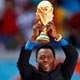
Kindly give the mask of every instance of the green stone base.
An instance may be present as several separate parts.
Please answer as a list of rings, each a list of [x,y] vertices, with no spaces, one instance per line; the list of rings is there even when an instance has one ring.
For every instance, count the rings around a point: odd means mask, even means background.
[[[36,41],[46,43],[50,42],[50,40],[48,36],[46,35],[48,34],[41,34],[37,37]]]

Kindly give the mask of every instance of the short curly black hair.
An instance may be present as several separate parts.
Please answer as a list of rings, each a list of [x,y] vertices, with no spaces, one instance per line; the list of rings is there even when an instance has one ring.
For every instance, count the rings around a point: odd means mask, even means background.
[[[39,46],[36,51],[36,60],[38,55],[39,50],[43,48],[44,49],[51,49],[53,53],[54,59],[55,57],[55,52],[53,47],[49,44],[43,44]]]

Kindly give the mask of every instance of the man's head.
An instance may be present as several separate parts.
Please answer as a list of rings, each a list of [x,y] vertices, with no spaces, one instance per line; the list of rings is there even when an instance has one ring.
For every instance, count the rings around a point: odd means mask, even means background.
[[[38,65],[39,69],[46,73],[48,73],[52,71],[54,66],[55,60],[55,53],[53,48],[51,47],[53,46],[47,45],[41,45],[37,50],[36,54],[36,58]]]

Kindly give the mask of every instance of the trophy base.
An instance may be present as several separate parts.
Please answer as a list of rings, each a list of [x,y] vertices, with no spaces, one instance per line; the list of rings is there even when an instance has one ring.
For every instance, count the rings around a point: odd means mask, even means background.
[[[50,40],[48,36],[46,35],[48,34],[39,34],[41,35],[37,37],[36,41],[46,43],[50,42]]]

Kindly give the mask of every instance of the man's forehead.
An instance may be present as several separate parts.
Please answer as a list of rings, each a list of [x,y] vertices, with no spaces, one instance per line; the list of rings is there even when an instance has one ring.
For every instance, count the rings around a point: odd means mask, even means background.
[[[51,49],[47,48],[44,48],[40,49],[38,53],[40,54],[43,53],[53,53]]]

